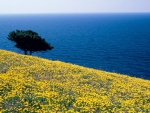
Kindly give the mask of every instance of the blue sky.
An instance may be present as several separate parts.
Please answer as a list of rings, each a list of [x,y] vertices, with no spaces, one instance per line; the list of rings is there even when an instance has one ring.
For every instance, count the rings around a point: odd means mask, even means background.
[[[19,13],[102,13],[109,12],[107,13],[114,12],[150,12],[150,0],[0,0],[0,13],[3,14],[8,13],[6,14]]]

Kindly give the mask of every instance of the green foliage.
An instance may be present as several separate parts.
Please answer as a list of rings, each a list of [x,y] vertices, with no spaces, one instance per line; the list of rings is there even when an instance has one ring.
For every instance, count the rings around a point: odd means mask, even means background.
[[[23,31],[21,30],[15,30],[17,31],[13,31],[9,33],[7,38],[12,41],[16,43],[15,46],[16,47],[24,51],[24,55],[25,53],[26,55],[28,50],[30,52],[30,56],[33,52],[41,51],[44,51],[53,49],[53,46],[52,46],[48,43],[44,40],[46,39],[40,37],[37,33],[30,30]]]

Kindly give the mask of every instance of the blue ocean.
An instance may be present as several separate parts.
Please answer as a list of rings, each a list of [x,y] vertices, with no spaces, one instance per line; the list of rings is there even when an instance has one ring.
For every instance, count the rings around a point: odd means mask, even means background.
[[[150,80],[150,13],[139,13],[121,14],[116,14],[28,14],[0,15],[0,49],[12,51],[22,54],[22,51],[14,47],[14,43],[9,41],[7,37],[10,31],[17,30],[32,30],[36,32],[54,47],[54,49],[50,51],[35,53],[32,55],[52,60],[58,60],[78,65],[106,71],[119,73]]]

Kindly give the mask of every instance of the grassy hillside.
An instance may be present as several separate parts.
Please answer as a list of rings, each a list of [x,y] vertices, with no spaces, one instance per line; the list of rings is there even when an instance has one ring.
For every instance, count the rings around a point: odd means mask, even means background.
[[[7,112],[20,113],[57,113],[75,113],[73,112],[80,113],[107,113],[111,112],[120,113],[132,113],[143,112],[147,113],[150,112],[150,81],[131,77],[114,73],[110,73],[98,70],[83,67],[58,61],[53,61],[30,56],[21,55],[16,53],[0,50],[0,112],[9,113]]]

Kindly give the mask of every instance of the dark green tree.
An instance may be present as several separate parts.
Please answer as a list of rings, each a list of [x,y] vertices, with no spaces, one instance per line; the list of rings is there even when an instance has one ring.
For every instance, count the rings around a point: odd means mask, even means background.
[[[30,52],[30,56],[33,52],[44,51],[53,49],[53,46],[50,45],[50,43],[47,43],[44,38],[42,38],[38,35],[39,34],[30,30],[22,31],[24,30],[15,30],[17,31],[12,31],[9,33],[7,38],[12,41],[15,42],[15,47],[16,47],[24,51],[24,54],[28,55],[27,54],[28,50]]]

